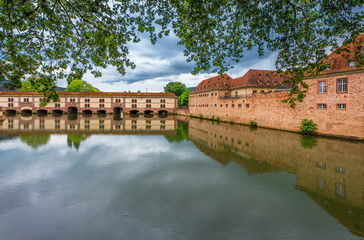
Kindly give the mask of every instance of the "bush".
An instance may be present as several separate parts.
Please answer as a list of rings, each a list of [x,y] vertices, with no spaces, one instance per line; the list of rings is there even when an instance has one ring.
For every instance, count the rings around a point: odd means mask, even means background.
[[[317,129],[317,124],[314,123],[313,120],[305,119],[304,118],[301,122],[300,130],[304,132],[305,134],[310,135],[313,131]]]
[[[249,126],[255,128],[257,127],[257,122],[256,122],[252,120],[249,121]]]

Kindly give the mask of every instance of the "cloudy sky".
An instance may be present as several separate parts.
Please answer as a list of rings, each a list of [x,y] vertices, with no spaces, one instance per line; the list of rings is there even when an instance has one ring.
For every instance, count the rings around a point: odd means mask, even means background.
[[[83,80],[85,80],[102,91],[122,92],[125,91],[136,91],[161,92],[166,84],[172,81],[178,81],[183,83],[188,87],[195,87],[200,81],[218,75],[211,71],[192,76],[191,72],[195,63],[188,63],[183,53],[184,47],[177,45],[178,39],[176,36],[172,35],[158,40],[156,44],[152,45],[147,37],[143,38],[141,42],[130,45],[130,58],[136,65],[135,70],[127,69],[127,73],[124,77],[116,71],[112,66],[101,70],[102,74],[102,78],[94,78],[92,74],[86,74]],[[244,57],[240,63],[235,65],[234,69],[231,70],[227,73],[234,78],[242,76],[250,69],[264,69],[271,70],[275,69],[274,64],[276,55],[272,53],[267,53],[264,57],[259,57],[256,51],[246,52]],[[57,84],[63,88],[67,85],[65,81],[61,81]]]

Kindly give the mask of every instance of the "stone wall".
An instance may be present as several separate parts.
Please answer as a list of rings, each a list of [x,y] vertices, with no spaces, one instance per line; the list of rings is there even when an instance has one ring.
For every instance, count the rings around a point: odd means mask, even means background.
[[[222,120],[248,124],[252,120],[257,122],[258,126],[293,131],[299,131],[299,127],[302,119],[312,119],[317,125],[317,133],[335,136],[364,139],[364,72],[352,73],[347,74],[324,76],[305,80],[309,85],[309,89],[306,97],[302,103],[297,103],[297,107],[293,109],[286,103],[281,102],[287,98],[288,92],[277,92],[261,94],[255,94],[250,97],[243,98],[223,99],[217,95],[203,94],[196,94],[190,98],[189,113],[195,116],[202,116],[208,118],[218,118]],[[345,93],[337,93],[337,80],[346,78],[348,82],[348,91]],[[318,93],[318,83],[325,80],[327,84],[327,93]],[[337,104],[346,104],[347,108],[343,110],[337,109]],[[326,104],[327,108],[323,110],[318,109],[318,104]]]

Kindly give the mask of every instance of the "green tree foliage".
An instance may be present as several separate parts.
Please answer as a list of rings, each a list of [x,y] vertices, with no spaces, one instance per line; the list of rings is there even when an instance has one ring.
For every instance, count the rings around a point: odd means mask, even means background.
[[[78,151],[81,143],[81,142],[86,140],[89,136],[87,135],[74,135],[70,134],[68,135],[67,136],[67,143],[69,148],[72,148],[73,147],[77,149]]]
[[[65,91],[68,92],[99,92],[99,89],[95,88],[91,85],[84,81],[77,79],[75,80],[73,80],[68,86]]]
[[[166,140],[170,142],[179,142],[189,140],[188,133],[188,123],[186,122],[178,121],[178,124],[176,134],[171,136],[165,136]]]
[[[30,79],[28,79],[24,81],[21,84],[21,89],[20,87],[19,91],[36,91],[36,90],[32,85]]]
[[[169,82],[164,88],[164,92],[169,93],[174,93],[177,97],[181,96],[186,89],[187,89],[185,85],[186,84],[184,84],[180,82]]]
[[[125,74],[126,68],[135,68],[135,64],[128,57],[128,44],[140,41],[140,33],[148,33],[152,43],[172,31],[181,40],[177,43],[185,47],[184,53],[188,61],[195,62],[194,73],[211,69],[222,74],[241,60],[247,50],[256,50],[262,55],[267,49],[278,53],[276,64],[277,69],[284,71],[292,76],[291,82],[293,89],[287,102],[293,105],[296,100],[301,101],[305,95],[307,86],[302,80],[304,73],[317,73],[321,68],[318,60],[319,50],[329,48],[336,49],[343,40],[344,45],[357,40],[356,36],[364,31],[364,4],[362,0],[339,1],[317,0],[312,1],[294,0],[288,1],[256,0],[167,0],[120,0],[116,1],[100,0],[96,1],[80,0],[9,0],[0,2],[0,80],[12,80],[8,87],[19,87],[26,76],[36,74],[39,78],[37,91],[44,93],[47,99],[55,98],[55,82],[59,79],[66,79],[69,83],[76,79],[81,79],[88,70],[97,77],[101,76],[99,69],[112,64],[121,74]],[[354,57],[360,64],[364,64],[363,52],[358,52]]]
[[[180,94],[182,95],[178,97],[178,101],[179,105],[188,105],[189,99],[189,93],[191,92],[187,87],[182,94]]]
[[[47,144],[48,143],[50,139],[50,135],[22,135],[21,137],[20,135],[20,140],[25,143],[29,146],[34,149],[36,149],[42,146]]]

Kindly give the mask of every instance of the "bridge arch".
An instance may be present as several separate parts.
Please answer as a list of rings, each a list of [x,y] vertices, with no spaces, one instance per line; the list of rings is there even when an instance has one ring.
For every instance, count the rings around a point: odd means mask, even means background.
[[[145,110],[144,113],[146,115],[153,115],[153,111],[151,110]]]
[[[21,114],[24,115],[29,116],[27,115],[32,115],[32,110],[27,108],[21,110]]]
[[[106,114],[107,113],[106,110],[97,110],[97,114]]]
[[[168,115],[168,111],[164,110],[160,110],[159,112],[158,110],[158,115]]]
[[[116,107],[113,109],[113,113],[115,114],[119,114],[123,113],[123,109],[120,107]]]
[[[63,111],[58,109],[54,110],[52,112],[53,115],[62,115],[63,113]]]
[[[48,111],[44,109],[39,109],[37,112],[38,115],[47,115],[48,113]]]
[[[78,113],[78,108],[76,107],[68,107],[67,112],[73,114]]]
[[[5,111],[5,115],[8,116],[12,116],[16,115],[16,110],[12,109],[8,109]]]
[[[82,113],[84,115],[92,115],[93,111],[92,113],[92,110],[86,109],[87,110],[83,110]]]

